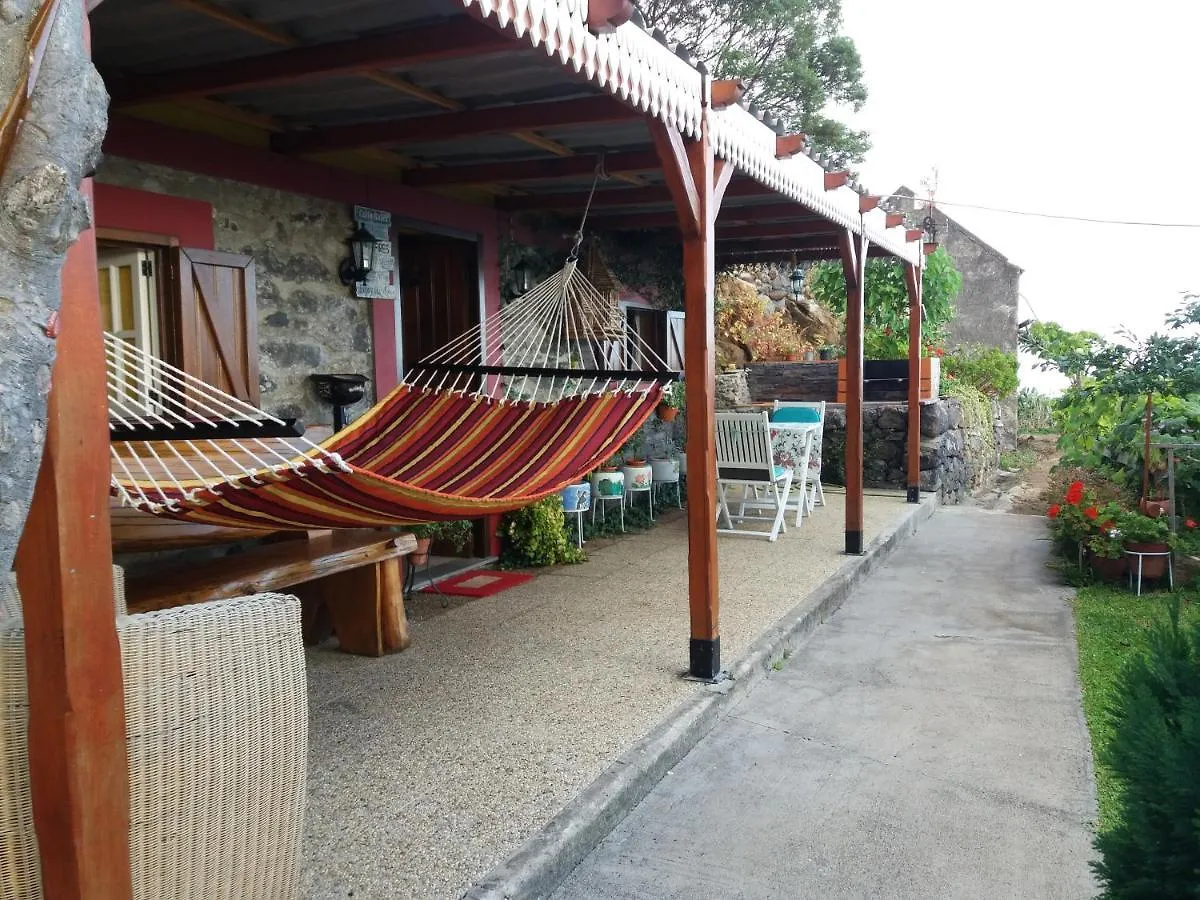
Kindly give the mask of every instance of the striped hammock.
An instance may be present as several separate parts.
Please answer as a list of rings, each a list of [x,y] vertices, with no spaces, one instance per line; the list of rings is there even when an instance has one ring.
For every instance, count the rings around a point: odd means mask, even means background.
[[[397,388],[347,428],[318,445],[301,438],[258,437],[255,431],[284,422],[167,364],[115,335],[105,334],[112,432],[170,434],[170,440],[113,440],[112,493],[127,505],[161,516],[204,524],[268,530],[373,527],[470,518],[520,508],[561,490],[613,456],[653,412],[670,377],[663,363],[570,262],[567,268],[454,343],[421,361]],[[233,438],[204,437],[220,429],[235,431]]]

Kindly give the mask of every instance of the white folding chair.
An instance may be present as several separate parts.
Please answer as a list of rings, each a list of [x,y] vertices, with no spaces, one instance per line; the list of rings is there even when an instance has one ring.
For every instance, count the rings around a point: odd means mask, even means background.
[[[775,541],[780,531],[787,531],[784,519],[792,481],[792,469],[775,465],[768,418],[766,412],[752,413],[721,412],[716,414],[716,438],[718,511],[718,533],[765,537],[770,541]],[[740,524],[749,520],[771,521],[770,532],[734,527],[735,522]],[[743,489],[736,516],[730,509],[729,489],[738,485]],[[763,488],[765,496],[759,497],[754,488]],[[767,510],[767,516],[756,514]]]
[[[823,432],[826,410],[826,401],[784,401],[776,400],[774,406],[776,420],[780,419],[779,410],[793,410],[805,419],[811,418],[816,424],[811,452],[809,457],[808,478],[809,485],[805,498],[806,513],[810,513],[815,506],[824,506],[825,502],[821,480]]]

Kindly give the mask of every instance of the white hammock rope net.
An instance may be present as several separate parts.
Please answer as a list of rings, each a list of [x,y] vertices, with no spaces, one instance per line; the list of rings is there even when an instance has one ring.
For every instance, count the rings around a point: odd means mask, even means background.
[[[175,512],[179,504],[158,489],[159,485],[193,500],[201,489],[244,490],[289,471],[303,475],[313,472],[351,471],[340,456],[302,436],[285,435],[288,423],[177,368],[113,334],[104,333],[107,372],[113,491],[122,504],[153,512]],[[496,314],[419,362],[402,380],[415,390],[462,393],[498,402],[523,401],[550,403],[573,397],[648,390],[673,378],[663,361],[620,314],[616,304],[603,296],[570,259],[563,269]],[[154,435],[146,439],[127,439],[126,434]]]
[[[616,302],[606,297],[588,281],[573,258],[562,269],[501,310],[450,343],[420,360],[405,377],[405,383],[433,390],[463,392],[500,401],[523,400],[555,403],[566,398],[619,391],[644,391],[672,379],[665,362],[621,314]]]

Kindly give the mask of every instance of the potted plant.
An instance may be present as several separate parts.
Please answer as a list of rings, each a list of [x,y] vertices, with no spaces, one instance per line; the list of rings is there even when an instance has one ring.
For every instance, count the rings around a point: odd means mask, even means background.
[[[1124,537],[1118,525],[1123,512],[1113,503],[1109,503],[1102,508],[1098,517],[1100,522],[1095,533],[1087,539],[1086,546],[1089,565],[1096,576],[1106,581],[1117,581],[1125,575],[1127,570],[1127,559],[1123,551]]]
[[[1165,517],[1153,518],[1134,511],[1123,516],[1118,523],[1122,536],[1124,549],[1136,553],[1165,555],[1146,556],[1141,559],[1141,571],[1144,578],[1160,578],[1166,573],[1168,561],[1166,554],[1171,550],[1172,536],[1169,529],[1168,521]]]
[[[621,454],[627,466],[637,467],[645,466],[644,446],[644,438],[642,433],[639,429],[626,443],[622,448]]]
[[[1090,492],[1086,491],[1082,482],[1076,481],[1069,486],[1060,502],[1052,504],[1047,510],[1051,533],[1059,545],[1059,549],[1066,554],[1078,554],[1082,565],[1082,553],[1085,548],[1087,540],[1098,531],[1100,516],[1100,512]]]
[[[680,381],[674,381],[664,392],[662,398],[656,409],[656,413],[663,422],[673,422],[684,405],[684,384]]]
[[[409,561],[412,565],[421,566],[428,562],[431,547],[434,540],[444,540],[457,552],[462,552],[469,547],[473,536],[473,526],[471,520],[455,520],[451,521],[417,524],[409,528],[417,540],[417,551],[410,555]]]
[[[424,566],[428,561],[436,523],[414,525],[409,529],[416,539],[417,549],[409,557],[408,562],[415,566]]]
[[[838,354],[838,347],[831,345],[823,345],[819,351],[819,359],[822,361],[832,361],[836,359]]]

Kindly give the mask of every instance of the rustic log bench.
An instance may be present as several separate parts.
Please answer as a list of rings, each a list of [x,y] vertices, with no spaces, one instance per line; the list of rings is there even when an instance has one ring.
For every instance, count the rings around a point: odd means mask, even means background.
[[[306,632],[313,632],[320,609],[326,610],[343,652],[376,657],[408,648],[410,641],[403,597],[403,560],[417,548],[413,535],[374,531],[350,530],[312,533],[296,539],[258,545],[237,554],[127,580],[128,611],[135,613],[283,589],[300,597],[304,604]]]

